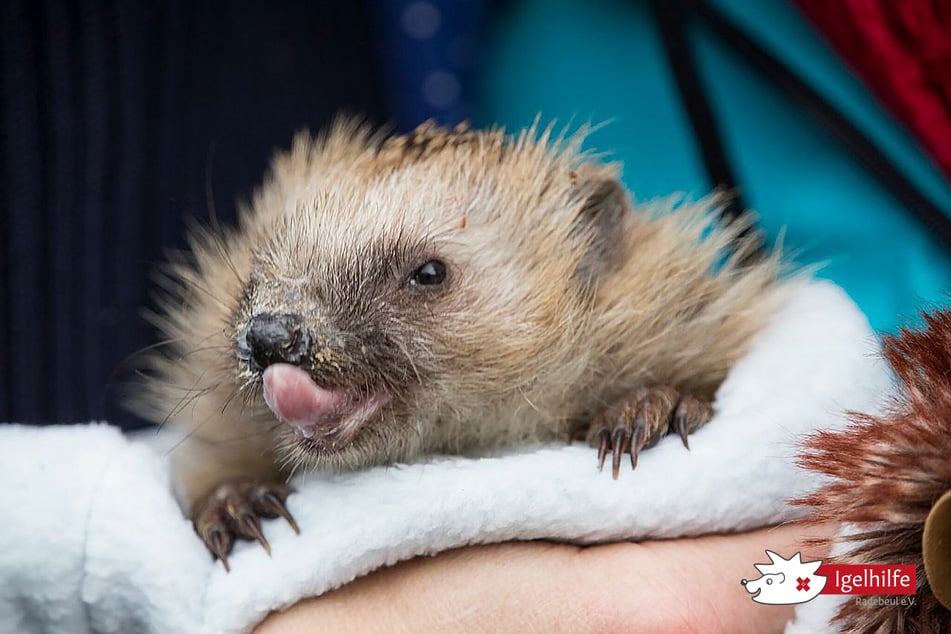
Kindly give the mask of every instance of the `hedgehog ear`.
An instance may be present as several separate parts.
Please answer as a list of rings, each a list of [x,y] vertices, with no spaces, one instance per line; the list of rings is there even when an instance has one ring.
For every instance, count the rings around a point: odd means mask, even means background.
[[[575,219],[571,235],[587,241],[587,249],[579,262],[575,272],[575,277],[585,284],[591,283],[604,274],[614,270],[621,264],[625,234],[623,230],[625,217],[631,210],[628,194],[623,185],[615,179],[602,179],[598,178],[576,184],[574,200],[584,200]]]

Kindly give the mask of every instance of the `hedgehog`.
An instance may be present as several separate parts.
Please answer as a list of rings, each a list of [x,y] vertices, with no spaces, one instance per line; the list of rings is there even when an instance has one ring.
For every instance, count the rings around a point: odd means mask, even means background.
[[[285,505],[291,474],[300,469],[347,470],[419,460],[438,454],[477,455],[541,443],[586,440],[617,479],[625,454],[635,468],[639,453],[673,432],[688,446],[688,435],[712,419],[714,392],[790,289],[779,248],[762,251],[747,215],[729,224],[719,219],[727,197],[716,193],[695,201],[682,195],[638,204],[620,182],[620,167],[582,149],[585,131],[569,134],[536,124],[513,135],[503,129],[443,128],[428,122],[408,134],[386,135],[357,120],[339,119],[321,134],[298,133],[289,151],[278,152],[262,185],[240,209],[236,228],[197,228],[190,237],[190,254],[175,257],[160,281],[159,308],[150,315],[167,343],[150,357],[133,407],[149,419],[182,427],[187,438],[172,456],[182,495],[200,538],[225,567],[235,539],[257,540],[270,553],[260,519],[282,516],[299,530]]]

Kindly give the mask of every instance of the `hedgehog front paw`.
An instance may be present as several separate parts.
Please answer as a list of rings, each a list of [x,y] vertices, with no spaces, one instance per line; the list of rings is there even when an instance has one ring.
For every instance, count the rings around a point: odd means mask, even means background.
[[[238,480],[222,483],[192,506],[192,515],[194,528],[214,557],[221,560],[226,571],[230,572],[227,555],[231,552],[235,539],[257,540],[270,556],[270,547],[261,529],[260,518],[273,519],[281,515],[299,535],[299,528],[285,505],[286,499],[294,490],[290,485],[252,480]]]
[[[642,449],[651,447],[667,434],[675,432],[680,436],[685,447],[689,450],[688,435],[712,419],[713,412],[711,404],[688,395],[682,395],[676,390],[668,386],[640,387],[606,410],[592,422],[587,435],[589,445],[598,449],[598,466],[602,470],[608,451],[612,453],[612,474],[614,479],[618,478],[622,454],[628,451],[630,455],[632,469],[636,468],[638,456]]]

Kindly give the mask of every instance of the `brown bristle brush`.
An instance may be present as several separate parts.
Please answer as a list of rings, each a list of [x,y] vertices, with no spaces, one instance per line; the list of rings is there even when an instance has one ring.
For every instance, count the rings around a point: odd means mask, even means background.
[[[913,605],[878,605],[848,601],[842,605],[832,623],[844,632],[951,632],[951,576],[951,495],[945,495],[951,488],[951,309],[924,316],[927,326],[921,330],[902,329],[899,335],[884,337],[884,355],[899,380],[895,395],[881,416],[852,413],[850,425],[841,432],[820,432],[807,440],[800,465],[830,477],[829,481],[816,493],[797,502],[815,508],[810,522],[832,522],[846,530],[830,540],[840,555],[826,559],[825,563],[860,564],[916,564],[917,592]]]

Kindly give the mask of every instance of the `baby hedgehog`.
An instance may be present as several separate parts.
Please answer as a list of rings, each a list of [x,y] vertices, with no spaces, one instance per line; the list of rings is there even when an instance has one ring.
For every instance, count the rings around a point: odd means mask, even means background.
[[[225,566],[235,538],[255,539],[269,551],[259,519],[281,516],[298,529],[285,504],[288,477],[297,468],[342,470],[414,460],[439,453],[470,454],[531,443],[586,437],[602,466],[609,453],[616,479],[625,453],[635,467],[638,453],[671,432],[683,438],[711,419],[714,392],[784,295],[779,254],[753,258],[754,242],[741,236],[748,222],[718,223],[722,198],[636,205],[620,183],[618,166],[598,162],[580,151],[582,136],[558,137],[534,126],[513,137],[501,130],[443,129],[427,123],[407,135],[385,137],[356,122],[341,119],[316,138],[304,133],[274,159],[270,173],[232,230],[200,230],[192,237],[192,256],[173,264],[162,285],[166,293],[154,322],[168,339],[165,351],[150,358],[147,384],[136,406],[151,420],[183,426],[188,438],[175,453],[177,474],[198,535]]]

